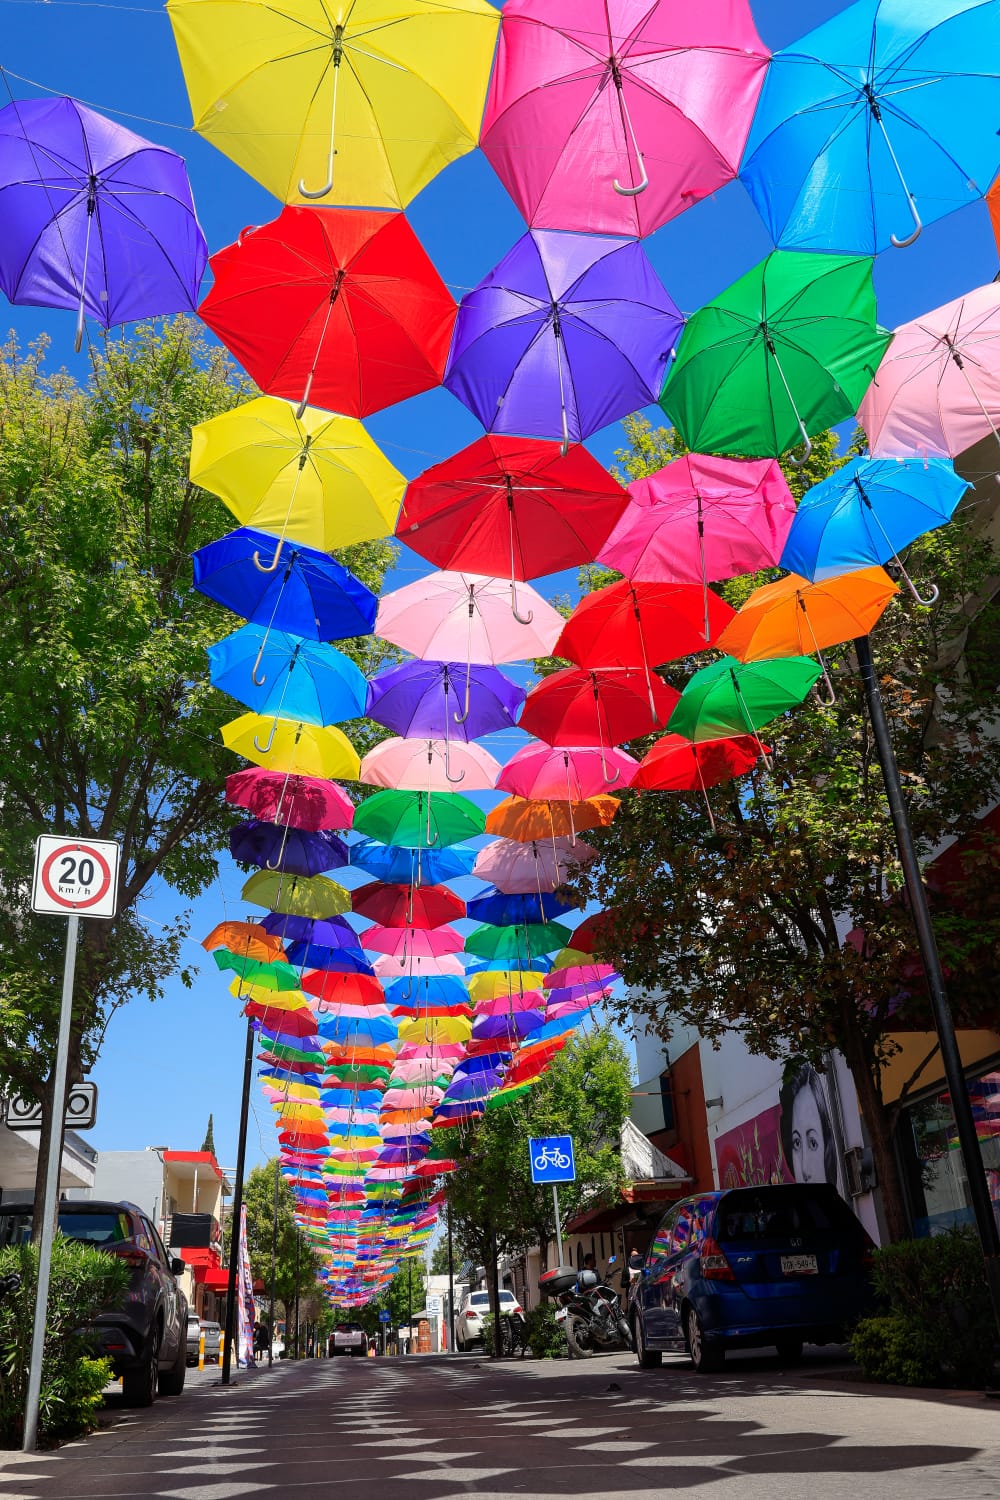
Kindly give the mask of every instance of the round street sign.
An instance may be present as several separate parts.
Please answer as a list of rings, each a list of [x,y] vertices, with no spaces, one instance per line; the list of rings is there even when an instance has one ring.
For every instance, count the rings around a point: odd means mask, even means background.
[[[35,912],[69,915],[74,912],[91,917],[111,918],[117,909],[119,848],[115,841],[80,839],[44,835],[37,839],[32,905]]]

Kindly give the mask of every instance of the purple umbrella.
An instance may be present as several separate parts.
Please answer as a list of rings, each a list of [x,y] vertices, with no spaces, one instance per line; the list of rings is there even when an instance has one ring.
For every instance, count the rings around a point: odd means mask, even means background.
[[[500,263],[462,302],[443,383],[470,408],[489,432],[562,439],[563,448],[657,399],[684,320],[656,275],[641,246],[636,242],[536,229],[523,236]]]
[[[314,943],[332,948],[349,947],[358,947],[358,933],[344,917],[336,916],[326,919],[315,919],[302,916],[276,913],[268,913],[258,923],[270,934],[279,936],[284,942],[303,942]]]
[[[378,674],[369,681],[367,715],[404,738],[445,741],[445,772],[449,779],[458,782],[465,776],[451,778],[448,748],[451,739],[468,742],[492,732],[513,727],[524,698],[524,691],[493,666],[463,663],[412,660]]]
[[[252,820],[231,829],[229,837],[231,854],[240,863],[282,870],[299,876],[313,876],[351,863],[348,848],[344,841],[329,831],[310,832]]]
[[[13,304],[78,309],[76,349],[81,347],[85,311],[106,326],[195,308],[208,249],[196,215],[184,161],[175,153],[146,140],[68,97],[16,100],[0,112],[0,286]]]

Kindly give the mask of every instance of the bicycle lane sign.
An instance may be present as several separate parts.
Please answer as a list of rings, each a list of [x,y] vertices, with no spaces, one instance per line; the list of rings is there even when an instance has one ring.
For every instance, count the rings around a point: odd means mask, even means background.
[[[529,1139],[529,1146],[532,1181],[537,1184],[556,1184],[573,1182],[576,1178],[573,1138],[569,1135]]]

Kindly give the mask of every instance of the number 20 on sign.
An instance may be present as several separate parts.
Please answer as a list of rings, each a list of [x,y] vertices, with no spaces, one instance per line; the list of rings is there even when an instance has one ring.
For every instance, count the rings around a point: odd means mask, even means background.
[[[69,838],[43,834],[36,842],[32,908],[35,912],[64,915],[77,914],[88,917],[111,918],[117,912],[119,845],[112,841]]]

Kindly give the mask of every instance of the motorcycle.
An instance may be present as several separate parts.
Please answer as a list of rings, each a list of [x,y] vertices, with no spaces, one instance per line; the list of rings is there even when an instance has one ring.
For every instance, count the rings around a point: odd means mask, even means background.
[[[585,1357],[632,1347],[631,1330],[625,1317],[620,1297],[608,1281],[601,1281],[595,1271],[587,1269],[577,1272],[571,1267],[560,1266],[544,1273],[539,1278],[539,1291],[557,1302],[556,1321],[563,1327],[571,1357]],[[612,1256],[609,1266],[617,1259]]]

